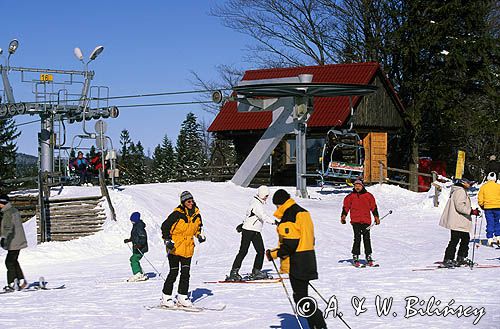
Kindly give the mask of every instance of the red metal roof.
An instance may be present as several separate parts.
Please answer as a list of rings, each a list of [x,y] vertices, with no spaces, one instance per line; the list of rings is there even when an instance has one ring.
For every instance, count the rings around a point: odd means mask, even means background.
[[[295,77],[301,74],[313,74],[313,82],[356,84],[368,85],[372,82],[378,71],[382,72],[379,64],[375,62],[369,62],[365,63],[338,64],[319,66],[313,66],[289,68],[282,68],[255,70],[246,71],[242,80],[255,80],[290,77]],[[225,104],[208,129],[211,132],[243,130],[266,130],[272,121],[272,112],[237,112],[237,103],[233,101]],[[308,121],[308,127],[325,127],[342,126],[348,118],[350,114],[349,97],[345,96],[339,97],[316,97],[314,100],[314,111],[311,117]],[[361,97],[353,97],[353,105],[354,107]]]

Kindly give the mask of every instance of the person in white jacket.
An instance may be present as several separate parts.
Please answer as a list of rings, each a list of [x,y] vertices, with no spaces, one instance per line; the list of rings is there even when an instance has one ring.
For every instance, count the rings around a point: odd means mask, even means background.
[[[243,279],[238,272],[241,266],[243,260],[247,254],[251,242],[256,250],[256,254],[250,279],[264,279],[269,278],[267,274],[261,271],[263,264],[265,250],[261,233],[264,222],[274,224],[276,220],[264,212],[264,205],[270,193],[267,186],[260,186],[257,191],[257,195],[252,200],[247,210],[245,219],[242,224],[238,225],[237,229],[242,235],[239,251],[234,261],[229,275],[226,280],[231,281],[239,281]]]
[[[443,264],[446,267],[452,267],[464,265],[471,265],[471,261],[467,259],[469,248],[470,236],[470,232],[472,224],[472,220],[471,215],[479,216],[480,213],[478,209],[472,209],[470,199],[467,193],[473,182],[463,178],[457,181],[455,185],[451,187],[450,197],[442,214],[439,225],[443,227],[451,230],[451,238],[445,252]],[[455,260],[456,245],[460,243],[456,261]]]

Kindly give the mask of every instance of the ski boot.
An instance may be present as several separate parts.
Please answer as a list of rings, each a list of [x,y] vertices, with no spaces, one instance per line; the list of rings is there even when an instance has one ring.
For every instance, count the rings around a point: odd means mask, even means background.
[[[366,266],[370,266],[371,267],[375,266],[375,264],[373,260],[371,255],[366,255],[366,262],[367,262]]]
[[[455,267],[455,263],[454,260],[448,259],[444,259],[442,266],[442,267],[449,268],[453,268]]]
[[[145,274],[139,272],[132,276],[128,279],[127,278],[127,282],[135,282],[144,281],[148,279],[148,277],[144,275]]]
[[[230,275],[228,276],[226,276],[226,281],[242,281],[242,277],[238,272],[239,268],[235,268],[230,271]]]
[[[252,272],[249,277],[249,280],[261,280],[273,278],[266,273],[258,269],[254,268],[252,271]]]
[[[24,279],[20,279],[18,285],[19,290],[22,290],[28,287],[28,284],[26,280]]]
[[[469,267],[473,265],[473,262],[469,259],[464,257],[458,256],[455,262],[455,266],[459,267],[462,266],[469,266]]]
[[[361,265],[359,259],[359,255],[353,255],[353,266],[358,267],[362,266]]]
[[[175,307],[175,305],[174,301],[170,295],[163,294],[161,302],[161,305],[162,307],[171,308]]]
[[[12,292],[16,291],[16,290],[13,283],[9,284],[7,286],[3,287],[3,291],[6,292]]]
[[[487,243],[488,246],[494,246],[492,245],[496,242],[495,238],[488,238]]]
[[[183,295],[179,294],[177,297],[177,306],[184,307],[193,307],[193,305],[191,301],[187,295]]]

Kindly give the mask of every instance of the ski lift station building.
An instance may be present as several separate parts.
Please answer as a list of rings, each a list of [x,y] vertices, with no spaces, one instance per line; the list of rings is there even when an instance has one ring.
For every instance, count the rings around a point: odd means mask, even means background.
[[[369,95],[359,96],[313,97],[313,113],[307,123],[306,141],[307,147],[307,172],[316,173],[322,162],[322,150],[327,138],[327,134],[330,129],[354,132],[358,134],[363,142],[364,152],[364,182],[378,182],[380,174],[380,161],[391,167],[407,168],[405,161],[408,152],[401,147],[401,136],[405,129],[409,129],[403,118],[404,108],[396,92],[379,64],[375,62],[358,63],[251,70],[245,72],[242,80],[257,80],[293,77],[303,74],[311,74],[313,83],[356,84],[378,86],[377,91]],[[208,130],[222,139],[234,141],[237,163],[241,165],[271,123],[273,114],[269,111],[257,112],[238,112],[237,101],[229,101],[224,104]],[[279,185],[294,185],[296,180],[295,161],[295,136],[291,134],[285,136],[274,150],[270,158],[253,181],[256,184],[263,182]]]

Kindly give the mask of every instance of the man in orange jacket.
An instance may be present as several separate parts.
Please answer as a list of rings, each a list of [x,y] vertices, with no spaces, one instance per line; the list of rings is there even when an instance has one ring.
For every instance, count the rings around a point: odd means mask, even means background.
[[[272,202],[276,205],[277,209],[273,216],[279,219],[278,230],[280,244],[278,248],[265,251],[269,262],[278,257],[282,259],[290,259],[289,279],[293,290],[293,298],[296,303],[300,300],[308,295],[308,289],[309,281],[318,279],[317,267],[314,246],[314,226],[309,212],[295,203],[295,202],[285,190],[280,189],[275,192]],[[322,329],[327,327],[321,311],[318,308],[307,320],[310,328],[318,329]]]

